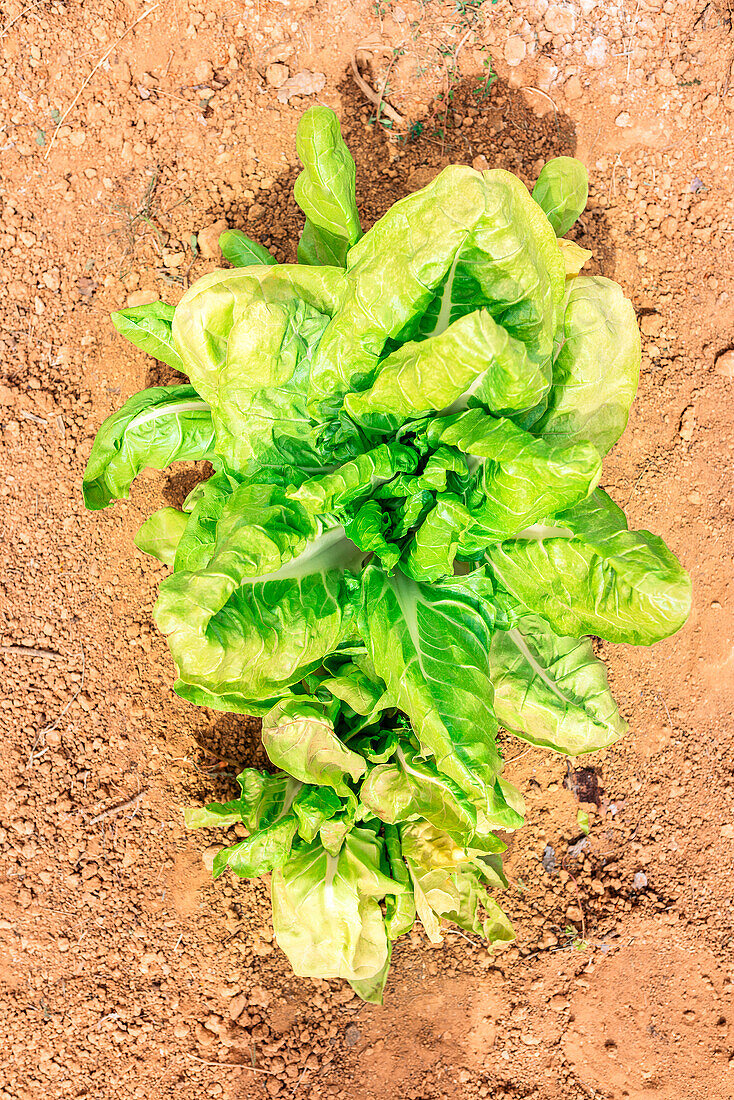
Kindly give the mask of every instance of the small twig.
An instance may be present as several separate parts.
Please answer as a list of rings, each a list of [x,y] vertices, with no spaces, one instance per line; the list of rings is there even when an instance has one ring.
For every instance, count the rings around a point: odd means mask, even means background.
[[[122,803],[114,806],[96,815],[89,820],[89,825],[93,825],[116,814],[123,812],[136,806],[147,793],[147,790],[142,790],[133,797]]]
[[[237,768],[241,768],[241,762],[235,761],[229,758],[222,756],[203,745],[195,736],[194,740],[198,748],[203,752],[217,761],[217,766],[221,764],[225,764],[231,767]]]
[[[32,422],[46,426],[48,425],[48,421],[26,410],[19,410],[19,415],[25,419],[32,421]]]
[[[235,1068],[248,1070],[254,1072],[272,1076],[278,1076],[275,1072],[258,1067],[252,1066],[246,1063],[236,1063],[207,1060],[201,1058],[189,1051],[183,1051],[184,1054],[199,1063],[203,1065],[227,1068]]]
[[[389,103],[383,101],[363,78],[359,71],[356,60],[356,55],[352,55],[350,62],[352,74],[356,84],[368,100],[376,107],[381,106],[384,115],[400,126],[405,126],[406,122],[403,116],[398,113]]]
[[[74,97],[71,103],[59,120],[49,143],[44,159],[48,159],[60,129],[78,101],[81,95],[97,71],[127,35],[142,21],[161,5],[157,2],[140,15],[121,35],[96,63]]]
[[[463,47],[471,35],[474,33],[473,28],[470,28],[464,35],[459,42],[454,52],[453,57],[454,66],[456,66],[457,59],[460,52]]]
[[[552,106],[556,115],[558,114],[558,108],[553,99],[547,93],[536,87],[532,86],[521,86],[521,90],[534,92],[547,100]]]
[[[376,112],[376,122],[379,123],[381,110],[391,71],[398,54],[394,50],[389,62],[387,71],[380,88]]]
[[[17,645],[1,645],[0,651],[21,656],[37,657],[45,659],[54,660],[60,659],[61,654],[55,651]]]
[[[35,0],[35,2],[28,5],[13,19],[4,26],[0,32],[0,39],[4,38],[13,26],[22,19],[24,15],[38,7],[40,3],[40,0]]]

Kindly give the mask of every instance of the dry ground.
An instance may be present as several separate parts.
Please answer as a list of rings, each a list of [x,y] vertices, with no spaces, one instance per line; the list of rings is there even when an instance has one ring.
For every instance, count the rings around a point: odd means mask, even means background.
[[[0,274],[2,573],[2,712],[0,868],[0,1098],[283,1098],[405,1100],[472,1098],[727,1100],[734,1094],[734,905],[732,414],[734,286],[732,12],[726,0],[499,1],[367,0],[87,0],[0,1]],[[694,575],[694,612],[681,635],[650,650],[603,645],[614,688],[632,730],[624,743],[585,762],[594,772],[570,773],[565,760],[507,742],[508,772],[528,793],[529,825],[511,842],[507,904],[518,928],[518,945],[495,957],[459,933],[435,949],[416,932],[398,946],[384,1007],[362,1006],[342,984],[296,980],[271,938],[266,883],[210,882],[201,854],[215,838],[184,833],[179,807],[226,793],[236,763],[262,763],[255,724],[187,706],[173,696],[171,660],[149,617],[160,571],[133,548],[132,533],[159,501],[178,502],[196,475],[191,469],[140,477],[129,503],[92,516],[81,508],[80,479],[96,428],[130,393],[167,375],[123,342],[110,325],[109,310],[151,294],[177,301],[186,285],[210,267],[193,235],[218,220],[245,228],[284,259],[293,257],[300,222],[292,198],[295,120],[314,96],[288,96],[279,83],[303,71],[325,74],[318,98],[338,110],[358,165],[359,199],[367,223],[450,160],[507,166],[530,181],[548,155],[573,152],[588,164],[593,192],[576,237],[595,251],[595,269],[622,282],[642,318],[643,376],[628,430],[605,464],[604,484],[636,525],[660,532]],[[386,130],[348,72],[355,50],[364,76],[413,128]],[[583,844],[575,820],[580,801],[591,814],[591,837]]]

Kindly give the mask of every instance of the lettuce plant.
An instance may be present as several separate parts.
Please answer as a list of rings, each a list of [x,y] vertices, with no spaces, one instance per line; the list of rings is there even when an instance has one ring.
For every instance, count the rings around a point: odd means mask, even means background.
[[[586,170],[575,160],[559,157],[545,166],[531,194],[511,173],[450,166],[425,188],[399,201],[363,234],[354,197],[355,168],[332,111],[320,106],[305,112],[297,132],[303,169],[294,190],[306,219],[295,265],[283,265],[236,229],[221,235],[221,248],[233,267],[199,278],[175,309],[161,302],[113,314],[115,325],[133,343],[187,375],[190,383],[144,390],[102,425],[83,482],[88,508],[126,497],[139,469],[206,459],[215,470],[190,493],[181,510],[164,507],[142,525],[136,545],[170,566],[153,613],[175,659],[177,694],[195,704],[263,717],[263,743],[274,771],[243,770],[238,799],[185,812],[189,827],[244,825],[247,837],[217,854],[213,871],[249,877],[271,872],[275,936],[299,975],[346,978],[366,999],[381,999],[393,942],[418,919],[436,942],[446,919],[493,942],[512,938],[512,927],[488,889],[505,886],[498,835],[522,824],[522,795],[503,779],[498,726],[533,744],[573,756],[610,745],[626,730],[590,638],[647,646],[675,632],[688,617],[689,577],[658,536],[628,529],[623,512],[599,486],[603,457],[623,432],[639,378],[640,342],[634,311],[616,284],[580,273],[590,254],[563,237],[587,203]]]

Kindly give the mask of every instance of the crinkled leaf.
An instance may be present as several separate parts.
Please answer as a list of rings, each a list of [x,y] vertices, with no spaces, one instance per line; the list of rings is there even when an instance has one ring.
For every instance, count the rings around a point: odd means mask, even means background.
[[[556,514],[554,521],[561,530],[571,531],[571,537],[547,537],[518,539],[489,547],[486,558],[496,579],[522,606],[544,618],[557,634],[573,637],[589,634],[615,641],[646,646],[669,636],[682,626],[690,611],[691,589],[690,578],[660,537],[645,531],[627,531],[623,513],[602,493],[596,493],[590,504]]]
[[[288,860],[297,830],[298,822],[295,812],[291,811],[282,817],[240,842],[217,853],[213,863],[213,878],[218,878],[228,867],[240,877],[257,877],[283,865]]]
[[[175,570],[194,572],[207,566],[216,548],[217,528],[225,503],[239,483],[226,472],[220,471],[199,485],[187,498],[183,509],[188,512],[187,523],[177,547],[175,561]]]
[[[290,496],[301,503],[313,513],[321,515],[340,511],[355,502],[369,498],[378,488],[387,484],[400,472],[413,472],[416,468],[419,456],[414,450],[398,443],[381,445],[343,464],[332,471],[309,479],[290,491]]]
[[[457,586],[418,584],[397,571],[391,579],[374,565],[367,566],[363,578],[361,629],[377,670],[400,709],[409,716],[423,751],[434,756],[437,768],[453,779],[462,790],[480,800],[485,799],[500,769],[500,757],[494,740],[497,725],[492,706],[492,690],[489,675],[489,651],[492,629],[491,608]],[[457,683],[455,669],[461,668],[463,674]]]
[[[105,507],[114,499],[127,499],[133,479],[146,467],[162,470],[174,461],[214,459],[214,431],[210,407],[198,395],[192,385],[147,388],[127,400],[119,411],[107,418],[97,432],[83,479],[84,502],[87,508],[95,510]]]
[[[342,807],[341,799],[334,791],[327,787],[304,786],[298,793],[293,803],[293,810],[298,821],[298,835],[308,843],[313,841],[324,824],[334,816]]]
[[[388,955],[388,943],[379,900],[389,894],[403,893],[405,887],[387,876],[380,869],[382,843],[370,829],[354,828],[347,836],[338,856],[330,856],[318,841],[299,849],[283,867],[275,871],[272,878],[273,925],[278,944],[288,957],[295,973],[300,976],[341,977],[351,981],[373,978],[385,965]]]
[[[473,404],[501,413],[532,408],[546,395],[550,384],[550,369],[533,360],[524,344],[511,336],[492,316],[488,309],[479,309],[457,319],[442,332],[423,340],[407,342],[382,361],[376,378],[369,390],[346,396],[345,409],[355,420],[378,430],[395,430],[405,419],[422,417],[431,411],[455,411]]]
[[[553,365],[553,386],[548,397],[546,411],[532,426],[533,433],[555,443],[592,442],[603,455],[613,446],[625,429],[638,384],[641,358],[640,336],[634,309],[617,284],[599,276],[584,277],[571,280],[566,296],[558,339],[560,347]]]
[[[293,699],[279,704],[263,721],[262,738],[264,747],[272,763],[303,782],[331,787],[339,795],[350,795],[348,780],[356,781],[366,772],[366,764],[363,758],[346,747],[335,734],[333,723],[318,702]]]
[[[184,296],[175,311],[173,334],[192,382],[211,406],[217,435],[217,449],[232,469],[242,470],[252,461],[273,466],[295,461],[318,470],[321,464],[317,451],[318,425],[310,419],[304,404],[313,355],[331,315],[338,307],[345,276],[334,268],[312,268],[295,265],[262,266],[214,272],[201,278]]]
[[[495,695],[495,711],[501,724],[525,740],[572,756],[606,747],[618,739],[627,729],[609,689],[605,665],[594,656],[590,639],[557,636],[545,621],[537,616],[527,615],[510,631],[495,631],[490,650],[490,666]]]
[[[476,498],[466,500],[474,522],[459,539],[462,550],[471,552],[516,534],[542,517],[569,506],[588,495],[597,485],[601,472],[601,457],[591,443],[557,444],[536,438],[507,419],[497,419],[473,409],[447,421],[437,420],[427,433],[429,439],[454,446],[467,455],[476,477]]]
[[[397,747],[395,759],[372,769],[360,789],[360,799],[380,820],[392,824],[401,823],[415,816],[423,817],[442,829],[458,843],[468,843],[476,829],[477,815],[474,805],[455,783],[440,771],[432,759],[424,760],[406,745]]]
[[[549,374],[558,309],[564,290],[565,273],[561,254],[548,221],[517,178],[501,170],[479,173],[464,166],[450,166],[425,188],[397,202],[350,251],[345,292],[340,310],[328,327],[316,353],[310,377],[310,407],[337,410],[343,394],[371,385],[388,340],[395,346],[419,335],[440,335],[453,321],[484,307],[511,337],[522,342],[542,373]]]
[[[161,583],[155,614],[157,625],[167,636],[179,677],[175,688],[184,698],[220,709],[253,713],[252,704],[278,698],[284,689],[318,667],[325,656],[349,637],[353,628],[353,614],[346,569],[361,563],[361,554],[337,527],[321,534],[301,505],[288,499],[278,486],[249,484],[240,487],[227,499],[218,522],[216,547],[205,567],[193,572],[178,571]]]
[[[442,942],[442,918],[449,919],[463,927],[492,939],[514,939],[511,927],[501,910],[488,896],[482,878],[495,884],[497,877],[492,866],[483,859],[482,855],[459,847],[440,829],[426,821],[416,821],[400,826],[402,850],[413,884],[417,912],[431,942]],[[486,925],[479,909],[480,904],[487,912]]]

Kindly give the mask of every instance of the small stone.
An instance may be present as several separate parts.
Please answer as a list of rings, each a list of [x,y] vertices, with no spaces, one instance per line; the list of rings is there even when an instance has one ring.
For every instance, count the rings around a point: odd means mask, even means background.
[[[646,875],[643,871],[639,871],[634,874],[632,882],[632,886],[634,890],[639,891],[644,890],[648,884],[648,880]]]
[[[642,317],[640,326],[643,334],[647,336],[657,337],[660,334],[662,326],[662,319],[659,314],[653,313],[651,314],[646,314]]]
[[[202,853],[202,862],[207,870],[211,872],[213,869],[214,858],[221,849],[221,845],[217,844],[211,844]]]
[[[559,35],[572,34],[575,27],[575,18],[574,13],[571,7],[566,5],[553,5],[547,9],[544,19],[544,24],[549,33],[553,35]]]
[[[186,252],[176,252],[174,253],[164,253],[163,258],[164,266],[169,269],[174,269],[183,265],[186,259]]]
[[[206,85],[214,78],[214,70],[210,61],[204,60],[197,64],[194,70],[194,82],[198,85]]]
[[[684,410],[681,417],[679,432],[680,437],[686,442],[690,442],[692,440],[696,422],[695,408],[691,405]]]
[[[228,1009],[228,1013],[231,1020],[236,1021],[242,1014],[247,1005],[247,996],[241,993],[232,998]]]
[[[77,148],[83,146],[86,140],[86,133],[83,131],[75,131],[70,134],[69,139],[70,144]]]
[[[569,921],[576,922],[581,922],[583,918],[581,909],[575,905],[570,905],[566,912],[566,916]]]
[[[133,307],[145,305],[158,301],[159,297],[158,293],[152,289],[141,289],[135,291],[128,295],[127,300],[127,307],[131,308]]]
[[[661,67],[655,74],[655,79],[657,84],[664,87],[671,87],[675,85],[678,80],[669,67]]]
[[[358,1043],[361,1037],[361,1031],[357,1026],[352,1024],[347,1027],[345,1034],[346,1045],[352,1047]]]
[[[527,46],[523,39],[518,35],[514,35],[507,40],[504,49],[504,58],[506,63],[512,67],[519,65],[525,59],[527,51]]]
[[[730,379],[734,379],[734,349],[729,349],[722,352],[716,357],[715,364],[716,373],[726,378]]]
[[[734,839],[734,825],[730,824],[721,825],[721,835],[726,839]]]
[[[583,93],[583,89],[580,78],[576,75],[572,75],[566,82],[564,86],[564,94],[567,101],[574,101],[580,98]]]
[[[666,238],[671,239],[675,237],[678,232],[678,224],[676,218],[669,216],[664,218],[660,227],[663,234]]]
[[[202,228],[197,235],[197,242],[202,258],[207,259],[213,259],[219,261],[223,258],[218,242],[219,235],[228,228],[225,219],[218,219],[218,220]]]
[[[615,123],[618,127],[625,128],[630,127],[632,124],[630,113],[625,111],[620,113],[615,119]]]
[[[285,82],[289,78],[290,72],[288,66],[281,63],[273,63],[267,66],[266,73],[266,80],[268,84],[277,89],[281,88]]]
[[[607,40],[602,36],[593,37],[591,44],[585,51],[585,56],[587,63],[593,68],[599,69],[603,68],[607,60]]]
[[[324,73],[307,70],[302,70],[286,80],[278,90],[277,98],[280,103],[287,103],[292,96],[303,96],[319,94],[325,86],[326,78]]]
[[[484,155],[480,154],[473,159],[472,166],[474,170],[482,172],[491,169],[487,159]]]

